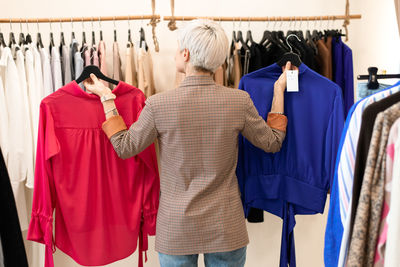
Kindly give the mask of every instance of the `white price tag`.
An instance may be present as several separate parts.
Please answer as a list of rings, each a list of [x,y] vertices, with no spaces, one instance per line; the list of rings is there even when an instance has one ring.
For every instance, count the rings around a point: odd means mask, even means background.
[[[288,70],[287,73],[287,92],[299,92],[298,79],[298,70]]]

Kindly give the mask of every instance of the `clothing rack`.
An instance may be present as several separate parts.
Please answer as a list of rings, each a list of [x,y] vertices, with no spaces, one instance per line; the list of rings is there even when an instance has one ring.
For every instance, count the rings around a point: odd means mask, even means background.
[[[368,70],[369,75],[359,75],[357,76],[357,80],[368,80],[368,82],[367,87],[370,89],[377,89],[379,88],[379,84],[378,79],[398,79],[400,78],[400,74],[383,74],[379,75],[377,74],[378,70],[378,68],[376,67],[369,67]]]
[[[129,16],[108,16],[86,17],[74,17],[68,18],[64,17],[60,18],[0,18],[0,23],[48,23],[71,22],[80,22],[109,21],[132,20],[160,19],[160,15],[131,15],[133,16],[127,15]]]
[[[317,16],[282,16],[260,17],[229,17],[207,16],[164,16],[162,20],[171,21],[186,21],[190,20],[203,18],[204,19],[208,19],[216,21],[230,21],[237,22],[260,21],[312,21],[333,20],[356,19],[361,19],[361,14],[356,14],[354,15],[348,15],[350,16],[343,15],[339,15]]]

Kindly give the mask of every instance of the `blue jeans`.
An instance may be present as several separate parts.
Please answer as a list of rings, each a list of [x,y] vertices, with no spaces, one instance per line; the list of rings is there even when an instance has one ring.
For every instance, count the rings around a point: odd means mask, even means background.
[[[232,251],[227,252],[207,253],[204,254],[204,262],[206,267],[244,267],[245,262],[246,258],[246,245],[245,247]],[[197,267],[198,263],[198,254],[188,255],[170,255],[159,253],[159,259],[161,267]]]

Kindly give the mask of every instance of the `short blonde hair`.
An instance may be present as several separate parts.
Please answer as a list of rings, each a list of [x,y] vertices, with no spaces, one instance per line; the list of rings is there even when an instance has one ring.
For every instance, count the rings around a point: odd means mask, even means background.
[[[200,19],[190,21],[184,28],[179,31],[178,40],[181,50],[188,49],[190,54],[190,62],[195,69],[205,70],[207,71],[214,72],[217,68],[223,64],[227,56],[229,46],[228,39],[224,30],[220,25],[210,20]]]

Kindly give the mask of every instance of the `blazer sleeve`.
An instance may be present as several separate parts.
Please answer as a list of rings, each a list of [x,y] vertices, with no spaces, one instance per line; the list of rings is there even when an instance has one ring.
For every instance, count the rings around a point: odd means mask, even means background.
[[[244,108],[243,115],[244,113],[244,123],[243,128],[241,131],[242,135],[247,139],[255,146],[265,151],[274,153],[279,151],[281,147],[285,137],[286,133],[287,119],[284,115],[268,113],[268,117],[267,122],[260,116],[255,106],[248,93],[246,93]]]
[[[52,157],[53,157],[59,153],[60,149],[59,143],[55,134],[53,118],[49,108],[42,102],[40,109],[37,152],[35,173],[34,190],[32,208],[32,214],[27,236],[27,240],[35,241],[46,245],[46,253],[45,266],[47,267],[54,266],[52,258],[52,252],[54,252],[55,248],[53,240],[53,213],[55,206],[55,190],[51,162]]]
[[[148,99],[145,106],[141,112],[137,121],[131,125],[127,131],[126,126],[121,116],[114,116],[105,121],[102,127],[104,131],[109,138],[116,152],[120,158],[125,159],[132,157],[138,154],[153,143],[157,136],[157,132],[155,126],[153,114],[150,102]]]

